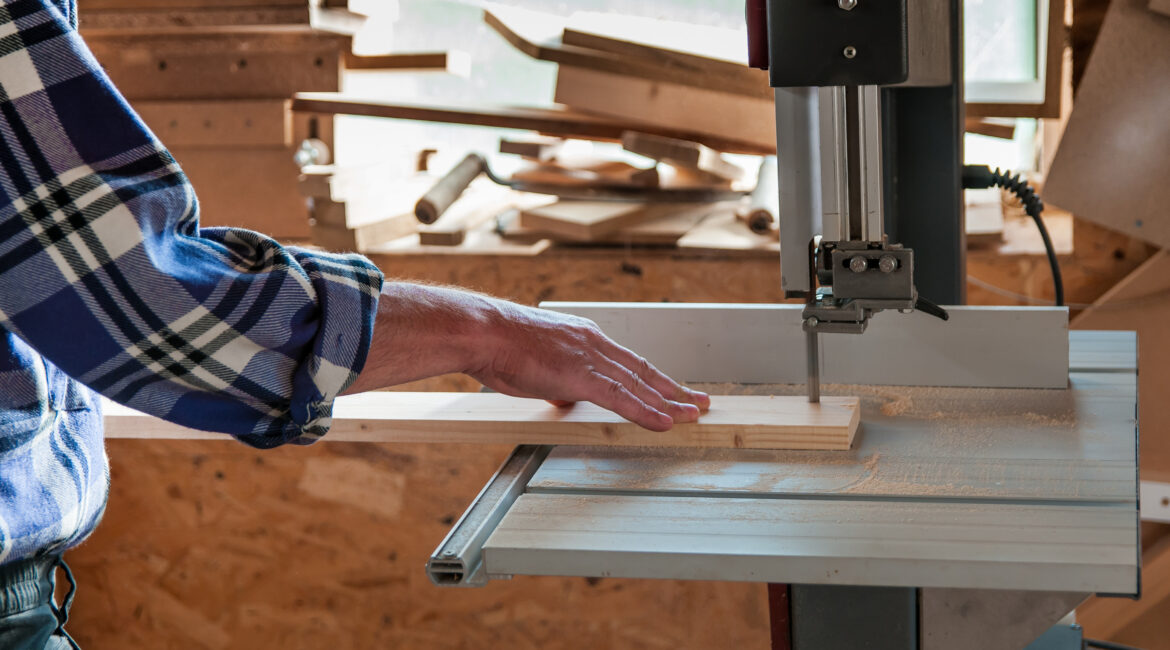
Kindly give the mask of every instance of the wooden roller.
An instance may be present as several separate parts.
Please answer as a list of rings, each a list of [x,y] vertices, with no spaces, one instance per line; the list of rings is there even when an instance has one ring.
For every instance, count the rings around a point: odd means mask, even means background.
[[[480,154],[470,153],[444,176],[425,194],[420,198],[415,207],[415,215],[422,224],[433,224],[463,192],[473,180],[487,169],[487,162]]]

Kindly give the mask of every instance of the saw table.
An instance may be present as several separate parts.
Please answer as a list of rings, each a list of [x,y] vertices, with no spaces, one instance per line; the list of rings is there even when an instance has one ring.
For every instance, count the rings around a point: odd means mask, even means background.
[[[498,577],[553,575],[792,583],[793,648],[801,637],[825,641],[826,629],[797,630],[799,608],[907,601],[891,615],[903,617],[904,647],[1025,647],[1091,593],[1133,595],[1140,591],[1136,403],[1136,337],[1131,332],[1070,332],[1067,389],[898,387],[826,384],[824,394],[860,395],[863,424],[852,450],[844,452],[519,446],[440,545],[427,567],[433,581],[442,585],[478,585]],[[715,393],[801,394],[802,385],[725,384],[701,386]],[[851,585],[835,596],[816,589],[832,585]],[[730,369],[709,367],[710,376],[722,376]],[[887,612],[877,625],[894,627]]]

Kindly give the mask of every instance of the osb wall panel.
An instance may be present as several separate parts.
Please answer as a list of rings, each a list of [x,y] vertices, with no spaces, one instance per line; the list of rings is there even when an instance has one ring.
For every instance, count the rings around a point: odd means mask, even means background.
[[[756,584],[565,578],[519,578],[478,589],[439,589],[423,573],[427,557],[510,451],[508,447],[453,445],[368,445],[330,442],[258,452],[233,442],[113,440],[107,445],[113,471],[111,500],[104,521],[92,538],[68,557],[81,584],[69,628],[86,650],[135,648],[234,649],[277,648],[487,648],[542,649],[767,647],[768,629],[765,588]],[[533,303],[543,299],[602,300],[778,301],[778,261],[775,257],[681,256],[658,253],[602,254],[586,251],[562,257],[510,260],[488,257],[378,258],[389,276],[464,285]],[[478,386],[467,378],[447,377],[421,385],[428,389],[475,390]]]

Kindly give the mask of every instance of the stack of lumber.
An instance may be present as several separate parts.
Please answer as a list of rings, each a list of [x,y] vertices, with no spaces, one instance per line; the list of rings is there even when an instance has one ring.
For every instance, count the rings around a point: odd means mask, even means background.
[[[565,18],[515,8],[491,6],[485,13],[485,22],[513,45],[534,58],[559,63],[555,100],[569,109],[625,121],[631,130],[666,128],[701,134],[713,139],[736,142],[767,152],[775,150],[775,114],[766,72],[746,67],[746,34],[741,31],[611,14],[577,13]]]
[[[315,137],[323,151],[333,147],[333,118],[291,114],[288,99],[298,91],[338,91],[346,52],[350,51],[352,35],[365,19],[336,2],[319,3],[305,0],[85,0],[79,1],[80,32],[109,76],[163,143],[169,147],[193,183],[200,200],[202,224],[246,227],[279,237],[302,238],[309,235],[303,200],[297,190],[298,167],[293,158],[302,141]]]
[[[292,109],[305,114],[347,114],[528,130],[541,134],[541,139],[504,139],[500,152],[524,157],[527,163],[505,180],[517,191],[541,193],[559,199],[526,206],[496,206],[496,232],[508,240],[575,243],[675,245],[710,217],[721,247],[752,247],[775,240],[775,195],[764,202],[743,200],[745,171],[723,154],[769,154],[775,150],[775,116],[766,73],[746,67],[741,55],[745,40],[743,33],[676,23],[578,13],[567,20],[527,10],[492,6],[483,13],[486,23],[515,47],[535,58],[559,63],[556,107],[460,106],[364,99],[326,92],[298,93]],[[485,208],[464,206],[470,199],[458,199],[459,215],[418,231],[421,244],[459,245],[468,230],[488,221]],[[351,233],[363,218],[332,219],[318,208],[314,212],[314,242],[327,247],[356,246],[358,250],[383,243]],[[618,141],[642,163],[630,163],[631,157],[582,158],[562,155],[565,139]],[[761,192],[776,195],[773,181]]]

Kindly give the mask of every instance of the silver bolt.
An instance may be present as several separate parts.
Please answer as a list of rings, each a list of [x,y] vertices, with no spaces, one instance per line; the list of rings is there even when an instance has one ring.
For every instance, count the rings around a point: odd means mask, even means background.
[[[884,255],[879,258],[879,270],[883,273],[890,273],[894,271],[898,268],[898,261],[893,255]]]
[[[838,7],[849,12],[857,6],[857,0],[838,0]]]
[[[815,328],[820,322],[818,318],[814,316],[810,316],[804,320],[804,326],[810,328]]]
[[[455,552],[451,550],[447,550],[442,553],[443,558],[444,557],[453,557],[455,556]]]
[[[852,272],[857,273],[865,272],[868,268],[868,260],[864,256],[856,255],[849,260],[849,267]]]
[[[855,47],[851,45],[844,47],[843,53],[844,57],[848,59],[853,59],[857,55],[857,51]]]

